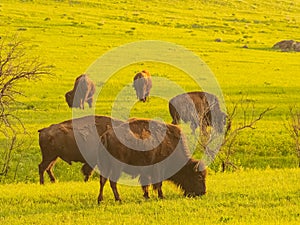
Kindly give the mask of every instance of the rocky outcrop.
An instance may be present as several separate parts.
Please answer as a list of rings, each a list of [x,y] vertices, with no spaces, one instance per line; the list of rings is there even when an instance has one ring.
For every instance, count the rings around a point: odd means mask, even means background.
[[[300,42],[299,42],[292,40],[284,40],[282,41],[281,41],[277,43],[273,46],[273,49],[278,49],[284,52],[294,51],[299,52],[300,52]]]

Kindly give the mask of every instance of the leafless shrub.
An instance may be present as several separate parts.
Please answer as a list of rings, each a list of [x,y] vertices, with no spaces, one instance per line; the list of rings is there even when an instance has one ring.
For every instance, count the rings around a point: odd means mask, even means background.
[[[3,141],[1,142],[2,148],[1,147],[0,168],[0,178],[6,176],[10,168],[10,164],[12,159],[13,150],[17,148],[20,143],[17,139],[18,135],[27,132],[21,120],[15,112],[18,107],[17,96],[22,95],[22,84],[27,80],[35,80],[39,78],[43,75],[50,75],[50,67],[40,62],[37,57],[28,56],[25,45],[25,42],[19,40],[15,36],[11,40],[5,39],[1,39],[0,48],[0,136]]]
[[[299,109],[296,107],[290,107],[289,112],[289,114],[285,126],[288,131],[290,135],[293,140],[295,148],[295,153],[298,159],[298,167],[300,167],[300,109]]]
[[[227,116],[225,130],[223,138],[221,142],[214,138],[221,138],[216,136],[212,133],[208,139],[206,136],[200,136],[200,140],[202,148],[206,156],[210,158],[209,161],[213,162],[217,156],[221,160],[222,172],[226,171],[230,167],[234,169],[238,169],[233,159],[235,155],[236,151],[236,143],[240,134],[247,129],[255,129],[255,126],[258,121],[262,120],[266,113],[274,109],[274,108],[269,107],[265,109],[258,113],[255,106],[255,102],[247,98],[243,97],[238,102],[232,103],[232,107],[227,109]],[[214,148],[220,150],[217,152],[211,151],[210,145],[214,145],[213,142],[219,143],[217,144],[219,145]],[[241,119],[237,119],[238,115]]]

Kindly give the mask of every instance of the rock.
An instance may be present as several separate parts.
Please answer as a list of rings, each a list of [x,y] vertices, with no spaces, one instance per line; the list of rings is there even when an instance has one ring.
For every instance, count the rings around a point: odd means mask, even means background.
[[[294,51],[299,52],[300,52],[300,42],[296,42],[294,45]]]
[[[300,42],[299,42],[292,40],[284,40],[282,41],[281,41],[277,43],[273,46],[274,49],[278,49],[284,52],[295,51],[299,52],[300,50]]]

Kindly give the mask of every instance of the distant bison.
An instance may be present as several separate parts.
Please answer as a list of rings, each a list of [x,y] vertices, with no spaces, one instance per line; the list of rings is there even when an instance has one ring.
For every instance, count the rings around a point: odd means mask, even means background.
[[[206,194],[206,170],[204,162],[192,159],[184,136],[180,129],[176,126],[146,119],[132,119],[127,122],[122,124],[118,127],[106,131],[100,138],[104,148],[99,153],[99,157],[98,167],[101,173],[100,180],[100,192],[98,198],[98,204],[103,200],[103,188],[108,178],[116,201],[121,201],[117,188],[117,182],[122,172],[124,172],[135,177],[138,176],[146,199],[149,198],[148,188],[151,183],[158,192],[158,197],[163,199],[162,185],[162,181],[168,180],[174,183],[179,187],[183,189],[185,196],[199,196]]]
[[[69,107],[84,109],[84,104],[86,101],[91,109],[93,101],[93,96],[95,92],[95,85],[92,80],[90,80],[88,76],[85,74],[83,74],[76,78],[75,83],[73,89],[65,94],[65,98],[67,103]]]
[[[58,157],[59,157],[71,165],[72,162],[81,162],[85,164],[82,167],[82,171],[85,176],[85,180],[86,182],[94,169],[88,164],[86,160],[81,153],[76,142],[74,132],[75,130],[81,136],[83,141],[85,141],[85,148],[80,150],[87,151],[87,155],[91,155],[92,147],[97,140],[99,143],[99,136],[105,132],[108,127],[111,127],[112,123],[118,125],[122,123],[121,121],[104,116],[87,116],[80,118],[66,121],[58,124],[54,124],[48,127],[39,130],[39,143],[42,155],[42,161],[39,165],[40,184],[44,184],[44,171],[46,170],[50,178],[51,182],[55,182],[55,178],[52,169]],[[93,126],[96,127],[96,132],[93,132]]]
[[[275,49],[280,49],[282,51],[286,52],[291,51],[295,51],[299,52],[300,50],[300,42],[299,42],[292,40],[285,40],[278,42],[272,47]]]
[[[191,122],[190,126],[194,134],[197,127],[200,127],[203,134],[207,135],[207,127],[212,126],[218,133],[222,133],[225,125],[226,119],[226,114],[221,111],[217,97],[215,95],[204,92],[190,92],[182,94],[176,96],[169,101],[169,111],[172,118],[172,124],[179,124],[181,119],[186,123]]]
[[[133,86],[136,92],[137,98],[141,101],[145,102],[146,100],[148,96],[149,98],[151,87],[152,89],[152,81],[151,76],[149,72],[145,70],[144,70],[141,72],[137,73],[134,77]]]

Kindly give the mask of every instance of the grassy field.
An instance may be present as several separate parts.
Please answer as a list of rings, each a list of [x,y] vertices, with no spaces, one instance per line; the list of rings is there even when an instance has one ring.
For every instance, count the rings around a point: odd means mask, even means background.
[[[18,97],[18,101],[22,102],[14,112],[24,122],[28,135],[22,137],[26,144],[15,150],[9,172],[6,178],[2,179],[0,205],[0,220],[4,224],[64,223],[69,224],[77,223],[92,224],[96,222],[124,224],[149,224],[153,223],[172,224],[213,224],[220,223],[243,224],[299,224],[299,170],[295,169],[298,163],[293,144],[284,125],[288,114],[289,107],[299,106],[300,98],[300,54],[295,52],[282,52],[273,50],[272,46],[277,42],[286,39],[300,40],[299,32],[300,24],[300,1],[285,0],[281,1],[230,0],[224,1],[213,0],[205,1],[188,0],[184,1],[140,1],[128,0],[124,1],[92,0],[88,1],[40,0],[0,0],[0,36],[2,40],[15,35],[26,43],[27,53],[33,56],[38,56],[48,65],[52,65],[54,76],[45,77],[38,81],[25,83],[22,87],[25,96]],[[37,186],[38,178],[37,166],[41,160],[38,142],[38,129],[73,118],[73,114],[80,115],[82,111],[69,109],[63,95],[71,89],[75,78],[89,69],[98,58],[117,47],[130,43],[145,40],[157,40],[176,44],[184,47],[195,54],[207,64],[217,80],[223,94],[228,112],[232,109],[232,104],[243,98],[254,104],[256,114],[269,107],[275,108],[256,124],[256,129],[243,132],[234,147],[235,154],[233,159],[240,171],[230,174],[213,173],[220,168],[219,160],[209,168],[208,187],[209,191],[206,197],[195,199],[184,199],[176,188],[169,184],[165,185],[167,200],[161,201],[154,198],[144,203],[141,197],[141,193],[134,188],[124,186],[120,190],[125,202],[121,205],[114,203],[109,187],[107,187],[107,199],[100,208],[95,203],[98,187],[95,176],[92,182],[83,184],[79,163],[72,166],[59,161],[55,168],[55,174],[60,183],[43,187]],[[112,106],[119,92],[125,88],[131,101],[135,91],[130,86],[132,78],[137,71],[148,69],[154,78],[166,79],[174,82],[186,91],[198,90],[199,86],[183,71],[171,65],[149,61],[133,63],[115,72],[105,84],[96,80],[97,89],[103,88],[96,101],[96,108],[86,109],[83,113],[112,114]],[[158,118],[167,122],[171,122],[166,102],[171,96],[171,89],[158,82],[153,84],[165,98],[153,96],[145,103],[135,103],[129,111],[129,116],[135,117]],[[242,112],[236,117],[235,126],[243,122]],[[0,154],[3,154],[5,142],[2,136]],[[123,60],[116,58],[114,63]]]
[[[25,96],[18,99],[21,103],[16,113],[22,119],[30,136],[25,138],[30,143],[14,155],[13,173],[9,174],[8,181],[16,177],[16,181],[37,181],[36,167],[40,160],[40,155],[37,140],[37,129],[72,118],[73,114],[65,102],[64,94],[71,89],[75,78],[89,69],[98,58],[109,51],[125,44],[145,40],[156,40],[168,42],[183,46],[201,58],[209,67],[220,85],[228,111],[232,110],[232,104],[243,98],[254,104],[256,114],[269,107],[275,108],[256,124],[256,130],[249,130],[243,133],[235,147],[236,155],[234,159],[238,166],[249,168],[272,168],[293,167],[297,165],[293,144],[284,126],[289,108],[299,104],[299,88],[300,84],[299,67],[299,54],[294,52],[280,52],[272,50],[272,45],[283,39],[299,39],[299,2],[289,1],[259,3],[254,1],[177,1],[176,6],[171,2],[144,1],[136,3],[132,1],[120,2],[74,1],[2,1],[0,9],[1,38],[17,34],[20,39],[26,40],[29,54],[40,57],[47,65],[52,65],[55,76],[45,78],[37,82],[29,82],[22,87]],[[119,91],[126,87],[129,98],[134,98],[134,91],[129,87],[134,73],[147,68],[155,78],[164,78],[174,82],[186,91],[199,90],[199,86],[192,82],[189,75],[173,66],[155,62],[138,62],[116,71],[104,85],[96,80],[98,89],[103,87],[97,99],[96,109],[85,110],[85,114],[94,113],[108,115],[112,115],[112,106]],[[168,110],[167,101],[170,96],[169,89],[158,82],[153,84],[166,98],[153,97],[146,104],[138,103],[133,105],[128,114],[134,117],[159,118],[167,122],[171,121]],[[66,180],[81,179],[76,169],[69,176],[64,175]],[[241,112],[235,122],[237,125],[243,121]],[[62,165],[62,175],[69,169],[67,165]],[[223,42],[214,42],[218,37]],[[75,110],[76,115],[82,113]],[[245,44],[249,48],[242,48]]]
[[[300,171],[296,169],[269,169],[262,171],[257,170],[241,171],[236,173],[210,174],[207,181],[208,191],[207,196],[191,199],[183,197],[182,192],[169,183],[164,183],[165,200],[158,200],[155,192],[151,192],[150,200],[145,201],[142,196],[142,192],[140,187],[119,186],[119,191],[123,200],[121,204],[114,201],[112,192],[107,184],[104,194],[104,201],[98,206],[96,201],[99,187],[98,182],[94,181],[86,183],[78,182],[59,183],[42,186],[38,184],[9,184],[1,186],[0,199],[0,224],[99,224],[219,224],[299,224],[300,220],[299,210],[300,206],[299,187],[295,184],[299,181]]]

